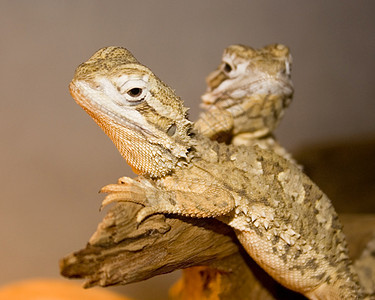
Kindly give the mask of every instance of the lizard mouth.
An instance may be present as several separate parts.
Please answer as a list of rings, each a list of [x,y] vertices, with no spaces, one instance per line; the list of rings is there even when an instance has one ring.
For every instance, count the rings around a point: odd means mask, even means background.
[[[270,80],[270,77],[265,76],[247,83],[237,83],[233,83],[227,87],[220,85],[216,88],[208,87],[206,92],[201,97],[202,102],[200,106],[204,109],[209,109],[213,105],[220,101],[225,100],[234,99],[234,101],[239,101],[245,97],[252,96],[260,94],[266,94],[270,95],[273,94],[282,95],[288,97],[293,93],[293,87],[291,81],[286,78],[280,77]]]
[[[216,95],[211,91],[207,91],[206,93],[201,96],[202,101],[201,106],[203,108],[207,108],[214,104],[219,98],[220,100],[220,94],[222,94],[223,93],[217,94]]]

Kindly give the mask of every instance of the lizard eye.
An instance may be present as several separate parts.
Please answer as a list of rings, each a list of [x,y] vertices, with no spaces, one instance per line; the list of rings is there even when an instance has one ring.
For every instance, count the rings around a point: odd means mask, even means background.
[[[134,88],[130,89],[127,93],[129,96],[133,97],[137,97],[141,95],[142,93],[142,89],[140,88]]]
[[[147,90],[146,88],[138,87],[132,87],[132,88],[125,90],[125,91],[124,95],[127,101],[132,103],[135,104],[140,102],[144,100],[147,94]]]
[[[224,63],[223,70],[225,73],[230,73],[233,69],[231,65],[227,63]]]
[[[233,59],[229,57],[229,58],[222,59],[221,70],[226,76],[231,77],[235,76],[236,75],[238,66],[233,64],[232,60]]]
[[[146,82],[141,79],[131,79],[126,81],[116,89],[122,94],[125,99],[129,104],[134,105],[144,101],[149,94],[149,92],[147,88],[147,82]]]

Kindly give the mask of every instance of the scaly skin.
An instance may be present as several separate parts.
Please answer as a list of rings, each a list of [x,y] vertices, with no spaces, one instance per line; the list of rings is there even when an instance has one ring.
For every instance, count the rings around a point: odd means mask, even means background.
[[[346,243],[336,214],[329,200],[319,188],[291,162],[269,151],[256,147],[245,147],[221,144],[191,131],[193,125],[186,117],[186,109],[181,101],[170,88],[161,81],[146,67],[137,62],[130,52],[123,48],[109,47],[100,50],[86,62],[78,67],[70,86],[72,96],[97,123],[113,141],[121,154],[140,176],[134,179],[122,178],[118,184],[105,186],[101,191],[110,193],[103,202],[104,206],[113,201],[132,201],[146,206],[137,215],[139,223],[148,216],[157,213],[172,213],[194,217],[215,217],[233,228],[242,244],[252,258],[276,280],[285,286],[312,299],[360,299],[359,288],[348,257]]]
[[[293,93],[293,87],[291,79],[291,70],[292,58],[288,47],[280,44],[272,44],[257,50],[247,46],[239,45],[232,45],[225,49],[222,57],[222,61],[218,68],[207,77],[207,91],[202,97],[202,107],[206,109],[195,123],[195,127],[203,134],[214,140],[226,141],[235,145],[245,145],[250,146],[257,145],[264,149],[269,149],[294,162],[289,153],[277,143],[272,133],[279,123],[292,99]]]

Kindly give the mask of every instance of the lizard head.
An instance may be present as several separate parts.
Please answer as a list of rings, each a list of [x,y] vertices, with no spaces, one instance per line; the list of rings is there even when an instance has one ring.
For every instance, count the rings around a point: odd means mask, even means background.
[[[247,46],[239,45],[232,45],[225,49],[222,57],[222,61],[218,68],[207,77],[207,91],[202,97],[203,102],[201,107],[208,109],[213,106],[227,110],[232,114],[235,124],[234,133],[259,131],[269,133],[276,127],[283,114],[283,110],[288,106],[292,98],[293,92],[293,86],[291,80],[291,68],[292,58],[288,47],[280,44],[273,44],[257,50]],[[262,119],[261,123],[256,120],[258,118]],[[256,121],[249,121],[249,118]]]
[[[74,77],[70,85],[70,92],[75,100],[95,121],[112,140],[121,154],[137,174],[144,174],[153,177],[158,177],[166,175],[177,166],[190,159],[191,154],[189,152],[193,143],[189,134],[192,124],[187,118],[187,110],[171,88],[166,85],[152,73],[150,69],[140,64],[128,50],[118,47],[106,47],[96,52],[91,58],[76,69]]]

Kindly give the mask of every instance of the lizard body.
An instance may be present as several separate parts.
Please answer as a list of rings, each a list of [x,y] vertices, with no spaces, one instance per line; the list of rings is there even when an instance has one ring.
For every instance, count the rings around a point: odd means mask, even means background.
[[[106,186],[101,190],[110,194],[103,200],[104,205],[116,201],[130,201],[145,205],[136,218],[140,222],[148,216],[157,213],[172,213],[194,217],[215,217],[234,229],[239,240],[252,258],[276,280],[285,286],[312,299],[359,299],[359,288],[348,257],[345,239],[335,211],[325,194],[291,162],[273,153],[256,146],[249,147],[220,144],[192,131],[193,125],[186,117],[187,110],[176,94],[146,67],[142,65],[124,48],[108,47],[100,50],[86,62],[78,67],[70,87],[72,96],[110,137],[122,155],[140,176],[134,179],[125,177],[120,179],[119,183]]]
[[[272,134],[282,118],[285,110],[291,102],[293,94],[293,85],[291,79],[291,70],[292,58],[288,47],[281,44],[272,44],[257,50],[247,46],[239,45],[232,45],[225,49],[222,57],[222,61],[218,68],[207,77],[207,91],[202,97],[202,107],[206,109],[194,125],[200,132],[214,140],[219,140],[238,145],[257,145],[265,149],[269,149],[292,161],[291,155],[282,147],[278,143]]]

